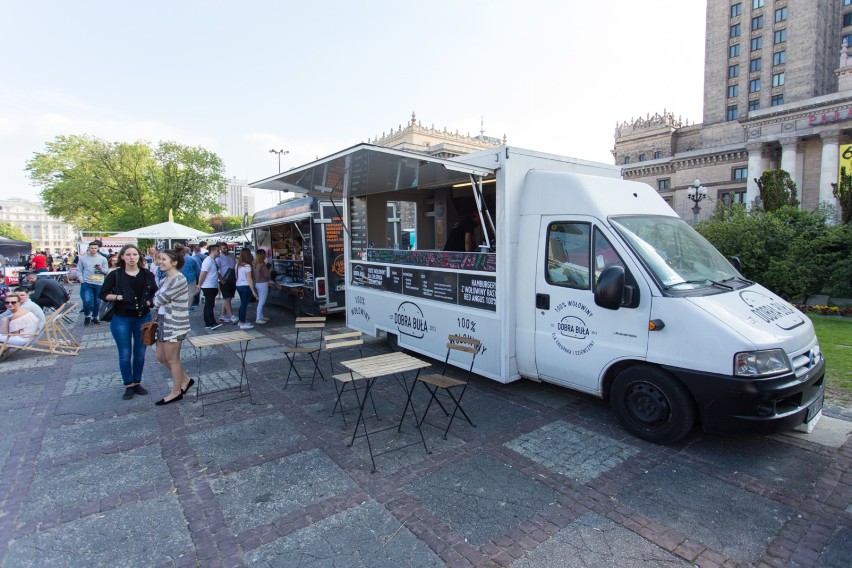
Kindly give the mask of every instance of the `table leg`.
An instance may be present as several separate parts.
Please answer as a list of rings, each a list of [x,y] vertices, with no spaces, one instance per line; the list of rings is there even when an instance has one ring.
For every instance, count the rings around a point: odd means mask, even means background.
[[[416,415],[416,410],[412,399],[413,391],[417,383],[420,372],[418,368],[417,373],[412,382],[411,388],[409,389],[406,403],[398,427],[398,432],[401,432],[401,428],[406,415],[409,404],[410,404],[414,419],[423,444],[427,454],[431,453],[425,441],[420,424]]]
[[[359,407],[359,412],[352,438],[350,442],[349,447],[353,445],[357,434],[359,425],[362,425],[364,429],[364,437],[366,438],[373,468],[372,471],[376,471],[376,467],[368,431],[366,426],[366,422],[363,418],[364,410],[367,398],[374,383],[377,378],[369,378],[364,380],[366,381],[365,391]]]

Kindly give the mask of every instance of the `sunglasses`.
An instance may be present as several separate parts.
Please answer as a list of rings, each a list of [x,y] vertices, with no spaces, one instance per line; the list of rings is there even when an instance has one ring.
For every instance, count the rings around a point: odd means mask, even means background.
[[[5,301],[3,302],[7,305],[12,305],[17,304],[20,302],[16,301]]]

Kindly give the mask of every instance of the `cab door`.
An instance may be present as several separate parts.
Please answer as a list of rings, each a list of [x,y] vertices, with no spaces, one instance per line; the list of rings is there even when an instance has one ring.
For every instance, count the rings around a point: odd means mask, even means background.
[[[540,224],[536,284],[535,348],[538,374],[543,380],[559,383],[581,391],[599,394],[604,370],[616,361],[630,358],[644,360],[647,354],[648,328],[651,300],[650,291],[641,287],[642,283],[635,278],[636,267],[624,262],[628,257],[615,245],[607,232],[588,217],[543,216]],[[622,307],[617,310],[608,310],[595,305],[593,291],[596,280],[605,267],[616,263],[625,268],[627,282],[634,286],[635,293],[631,307]]]

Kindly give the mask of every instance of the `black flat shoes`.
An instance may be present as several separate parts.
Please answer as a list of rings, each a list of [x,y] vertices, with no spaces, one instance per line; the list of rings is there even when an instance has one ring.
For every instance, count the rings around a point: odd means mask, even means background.
[[[186,388],[181,390],[182,395],[183,394],[186,394],[188,391],[195,383],[194,379],[190,378]]]
[[[174,398],[167,401],[165,398],[161,399],[154,404],[157,405],[165,405],[182,400],[183,396],[183,393],[180,394]]]

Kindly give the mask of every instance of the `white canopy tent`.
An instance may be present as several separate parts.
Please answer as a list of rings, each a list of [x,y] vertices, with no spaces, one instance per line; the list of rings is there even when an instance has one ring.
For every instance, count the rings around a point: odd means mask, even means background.
[[[165,222],[113,235],[113,238],[126,238],[147,239],[164,240],[168,241],[168,246],[171,247],[171,240],[191,240],[207,234],[205,231],[201,231],[172,221],[170,216],[170,220]]]

